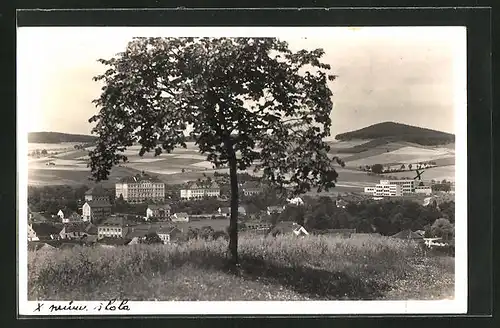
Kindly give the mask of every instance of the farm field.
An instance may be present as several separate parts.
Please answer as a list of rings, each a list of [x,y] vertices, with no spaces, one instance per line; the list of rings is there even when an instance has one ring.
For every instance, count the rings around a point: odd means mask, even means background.
[[[420,247],[406,241],[384,237],[362,236],[346,239],[324,236],[311,236],[301,239],[290,236],[276,238],[259,236],[242,235],[239,242],[240,268],[237,275],[226,270],[226,256],[227,242],[220,239],[216,241],[192,240],[185,244],[124,246],[112,248],[92,247],[28,252],[28,300],[57,300],[127,299],[134,301],[228,301],[277,300],[281,301],[300,300],[419,300],[450,299],[454,297],[454,257],[425,254]]]
[[[449,181],[455,181],[455,165],[447,165],[449,166],[444,166],[425,169],[422,175],[427,180],[436,180],[441,181],[445,179]],[[415,177],[415,172],[408,171],[410,172],[401,172],[389,173],[389,175],[394,176],[400,178],[411,178]]]
[[[207,162],[204,156],[199,153],[194,143],[187,143],[187,149],[176,149],[172,154],[163,154],[157,157],[150,153],[140,157],[138,153],[141,146],[131,146],[125,153],[128,157],[128,161],[113,169],[110,178],[106,183],[113,185],[119,178],[144,171],[148,173],[155,174],[167,184],[177,184],[202,178],[204,174],[211,174],[215,172],[228,173],[228,169],[214,169],[211,163]],[[387,146],[394,150],[386,152],[386,146],[376,148],[357,154],[339,154],[346,163],[346,168],[338,168],[339,176],[336,191],[359,191],[364,187],[377,182],[381,179],[356,170],[361,165],[369,165],[378,163],[403,162],[434,159],[438,165],[447,165],[454,164],[454,150],[443,147],[414,147],[406,143],[394,143]],[[58,154],[36,159],[30,158],[28,162],[29,172],[28,176],[29,184],[34,185],[79,184],[89,184],[90,171],[87,167],[88,155],[88,150],[75,150],[67,144],[50,144],[54,147],[66,147],[67,151]],[[426,171],[426,178],[431,179],[451,178],[454,174],[454,165],[447,168],[438,167]],[[333,142],[332,152],[335,152],[335,148],[350,147],[362,141],[344,141],[342,142]],[[392,174],[398,176],[404,176],[413,175],[412,171]],[[56,165],[45,165],[51,161]],[[249,168],[248,172],[253,173],[253,168]]]

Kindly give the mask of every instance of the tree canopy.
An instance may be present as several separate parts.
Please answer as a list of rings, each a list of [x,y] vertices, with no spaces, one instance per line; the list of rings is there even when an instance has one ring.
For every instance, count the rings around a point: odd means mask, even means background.
[[[324,138],[330,136],[332,101],[328,81],[333,81],[336,77],[328,73],[330,65],[319,62],[324,53],[323,49],[291,51],[287,43],[274,38],[134,38],[123,52],[110,59],[99,59],[101,63],[109,67],[105,72],[93,78],[103,84],[101,96],[93,102],[100,110],[88,121],[97,123],[92,132],[98,136],[96,148],[90,152],[90,165],[93,177],[97,180],[107,179],[112,166],[128,159],[122,152],[135,143],[141,144],[140,155],[152,151],[157,155],[186,145],[188,138],[194,140],[199,149],[215,167],[229,167],[231,179],[232,241],[235,235],[238,201],[237,170],[255,169],[261,171],[265,180],[298,194],[314,188],[320,191],[334,187],[338,176],[334,164],[345,165],[341,160],[328,154],[330,149]]]

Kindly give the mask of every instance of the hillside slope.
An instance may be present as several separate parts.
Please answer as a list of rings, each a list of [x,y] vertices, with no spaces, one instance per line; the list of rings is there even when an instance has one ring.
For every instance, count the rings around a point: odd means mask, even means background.
[[[394,122],[384,122],[376,124],[357,130],[336,135],[335,140],[345,141],[355,139],[374,139],[379,141],[371,141],[371,143],[383,143],[403,141],[408,142],[412,142],[421,145],[439,145],[451,143],[455,141],[455,135],[443,132]],[[372,145],[358,145],[359,148],[364,149]]]
[[[56,132],[30,132],[28,135],[28,143],[51,143],[74,142],[79,142],[88,143],[93,142],[97,139],[95,136],[75,134],[62,133]]]

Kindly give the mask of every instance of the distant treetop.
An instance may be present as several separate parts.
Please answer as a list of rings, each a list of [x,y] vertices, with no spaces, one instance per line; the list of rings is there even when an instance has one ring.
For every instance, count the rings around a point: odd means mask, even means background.
[[[74,142],[79,142],[86,143],[95,142],[97,139],[97,137],[88,135],[73,134],[54,132],[30,132],[28,135],[28,143],[51,143]]]

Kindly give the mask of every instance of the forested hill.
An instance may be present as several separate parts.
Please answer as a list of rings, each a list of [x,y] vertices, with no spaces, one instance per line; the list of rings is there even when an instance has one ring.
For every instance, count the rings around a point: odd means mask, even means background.
[[[28,143],[54,143],[71,142],[75,142],[90,143],[96,140],[95,136],[75,134],[71,134],[55,132],[30,132],[28,135]]]
[[[376,124],[357,130],[336,135],[335,140],[344,141],[356,139],[388,139],[395,142],[399,141],[403,141],[415,143],[423,145],[439,145],[455,142],[455,135],[443,132],[409,125],[393,122],[385,122]]]

